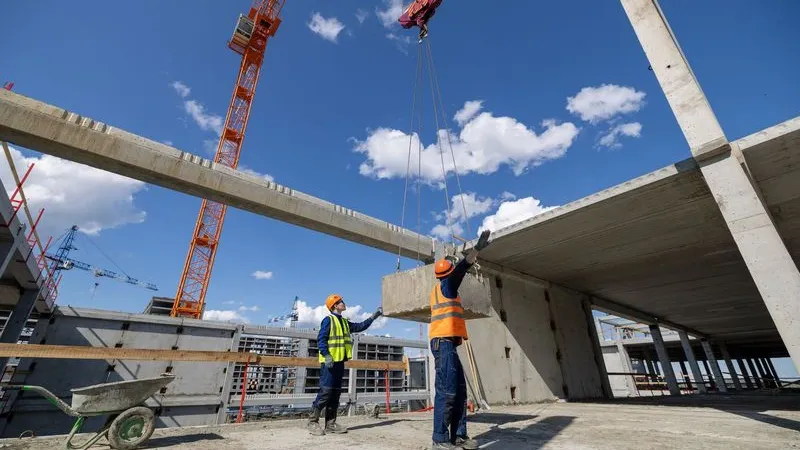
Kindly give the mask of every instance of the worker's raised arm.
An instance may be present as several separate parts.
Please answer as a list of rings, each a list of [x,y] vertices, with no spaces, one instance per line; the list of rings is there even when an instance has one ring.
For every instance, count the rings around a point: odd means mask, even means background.
[[[488,239],[490,234],[490,230],[484,230],[481,234],[479,239],[474,248],[467,252],[465,256],[455,267],[451,275],[444,280],[446,284],[443,288],[443,294],[449,298],[455,298],[465,275],[471,266],[476,262],[479,252],[484,248],[489,245]]]
[[[356,333],[364,331],[369,328],[373,321],[382,315],[382,307],[379,307],[372,316],[361,322],[349,322],[350,326],[350,333]]]

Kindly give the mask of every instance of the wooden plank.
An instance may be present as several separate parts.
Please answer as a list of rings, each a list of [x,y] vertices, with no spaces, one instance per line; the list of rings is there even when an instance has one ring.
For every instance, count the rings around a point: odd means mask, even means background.
[[[0,357],[41,358],[56,359],[120,360],[204,362],[233,362],[244,363],[249,361],[250,365],[289,367],[319,367],[320,363],[317,358],[311,357],[303,358],[259,355],[255,353],[241,352],[199,351],[99,347],[54,345],[22,344],[8,344],[0,343]],[[345,363],[346,368],[378,370],[406,370],[406,365],[402,361],[352,360]]]

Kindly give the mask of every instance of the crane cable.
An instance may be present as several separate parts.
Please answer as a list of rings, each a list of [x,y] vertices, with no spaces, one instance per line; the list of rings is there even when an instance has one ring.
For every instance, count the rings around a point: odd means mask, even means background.
[[[412,92],[412,102],[407,162],[407,166],[400,227],[404,228],[409,182],[411,175],[411,159],[415,133],[414,122],[414,114],[417,109],[417,91],[422,89],[421,83],[423,76],[422,65],[427,62],[436,133],[436,144],[439,150],[442,173],[442,185],[445,198],[445,215],[446,225],[450,233],[451,249],[456,249],[453,216],[451,208],[449,190],[447,184],[447,169],[445,165],[442,132],[446,136],[445,143],[450,153],[462,208],[462,218],[466,224],[467,235],[471,235],[472,231],[467,214],[465,202],[452,143],[451,135],[442,97],[440,84],[436,73],[433,55],[429,39],[424,39],[425,55],[423,55],[423,45],[418,45],[417,62]],[[416,175],[417,213],[417,233],[421,235],[421,201],[422,161],[422,122],[423,112],[421,95],[419,98],[420,106],[416,132],[417,140],[417,162],[418,166]],[[396,271],[400,272],[401,245],[398,244]],[[416,260],[420,262],[420,248],[418,239]],[[441,124],[445,125],[442,130]],[[440,113],[442,122],[440,123]]]

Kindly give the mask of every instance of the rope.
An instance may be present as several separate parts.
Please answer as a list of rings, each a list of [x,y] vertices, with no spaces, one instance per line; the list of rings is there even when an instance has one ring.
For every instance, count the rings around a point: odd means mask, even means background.
[[[130,277],[122,268],[95,243],[88,235],[84,233],[85,238],[104,256],[126,276]]]
[[[412,102],[411,115],[409,129],[409,144],[407,162],[407,170],[405,182],[401,219],[401,228],[403,228],[406,208],[408,187],[410,175],[411,153],[413,138],[414,115],[416,104],[416,98],[417,84],[420,77],[421,79],[421,58],[418,57],[418,62],[413,85],[412,96]],[[398,253],[396,267],[396,271],[400,272],[401,245],[398,243]],[[418,240],[417,249],[417,259],[419,260],[420,249]],[[421,54],[421,49],[419,51]]]
[[[426,45],[429,65],[428,66],[432,100],[435,118],[436,132],[436,144],[439,149],[440,158],[441,160],[446,209],[446,222],[451,234],[451,244],[454,244],[452,221],[450,215],[450,199],[447,185],[446,170],[444,162],[444,153],[441,144],[439,114],[436,98],[434,84],[434,69],[432,65],[432,58],[429,41],[426,40]]]
[[[447,142],[450,152],[453,164],[453,168],[457,183],[459,193],[459,197],[461,200],[463,216],[466,226],[468,235],[472,234],[470,225],[467,214],[463,193],[452,144],[451,136],[449,130],[449,125],[442,98],[440,86],[436,72],[431,48],[429,39],[427,45],[429,58],[429,62],[433,75],[433,80],[435,84],[444,123]]]

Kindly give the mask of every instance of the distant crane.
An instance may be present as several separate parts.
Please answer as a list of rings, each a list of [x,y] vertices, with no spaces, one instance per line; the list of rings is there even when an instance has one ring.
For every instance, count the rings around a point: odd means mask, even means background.
[[[68,270],[76,268],[90,272],[96,277],[106,277],[145,288],[150,290],[157,291],[158,289],[156,285],[148,282],[141,281],[126,275],[121,275],[105,269],[98,268],[86,263],[69,258],[69,251],[78,249],[73,245],[78,228],[77,226],[73,225],[67,232],[64,237],[61,244],[55,254],[45,254],[46,258],[52,262],[51,271],[54,279],[58,279],[57,277],[61,270]]]
[[[214,160],[214,163],[237,169],[238,163],[247,125],[269,37],[274,36],[281,22],[279,15],[285,0],[254,0],[247,16],[240,15],[232,37],[228,44],[229,48],[242,56],[239,72]],[[206,295],[226,212],[227,205],[203,199],[170,316],[202,319]]]

